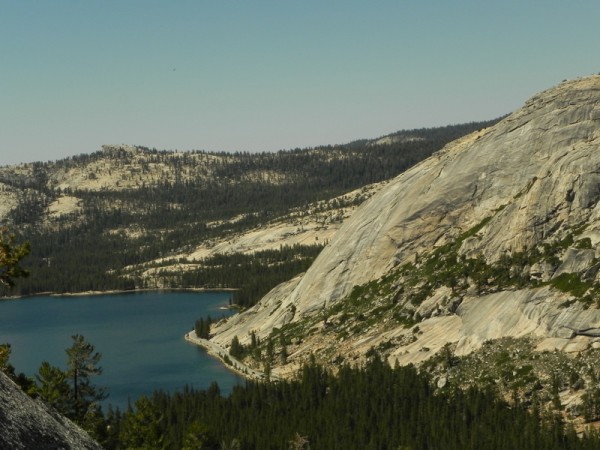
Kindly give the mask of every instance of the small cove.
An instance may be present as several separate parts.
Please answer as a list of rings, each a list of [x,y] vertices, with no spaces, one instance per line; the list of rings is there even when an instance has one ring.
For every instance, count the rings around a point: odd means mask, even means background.
[[[0,343],[11,343],[12,351],[10,361],[17,371],[33,377],[43,360],[65,370],[67,360],[65,350],[72,344],[71,335],[82,334],[102,355],[103,374],[94,378],[93,383],[107,388],[109,396],[106,402],[125,410],[130,399],[132,403],[142,394],[150,394],[157,389],[173,392],[187,385],[200,389],[209,387],[211,383],[218,382],[222,393],[227,393],[242,380],[198,347],[184,340],[184,334],[192,329],[196,319],[209,315],[213,318],[230,315],[232,311],[222,309],[228,302],[230,294],[222,292],[143,292],[139,293],[58,297],[42,296],[13,300],[0,301]]]

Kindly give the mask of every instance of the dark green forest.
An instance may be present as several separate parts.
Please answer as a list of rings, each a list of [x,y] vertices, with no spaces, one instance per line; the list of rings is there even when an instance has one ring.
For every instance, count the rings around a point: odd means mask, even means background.
[[[183,273],[179,279],[179,286],[188,286],[209,285],[223,287],[240,287],[232,294],[232,303],[242,307],[249,307],[257,303],[270,289],[302,272],[306,271],[323,248],[317,245],[309,246],[294,245],[296,246],[284,246],[277,250],[260,251],[250,255],[241,254],[227,255],[218,255],[203,262],[203,266],[196,271]],[[228,268],[225,272],[224,267]]]
[[[55,162],[34,163],[29,176],[18,176],[9,172],[0,172],[0,181],[21,191],[19,206],[11,212],[8,223],[21,240],[30,242],[32,251],[24,263],[32,273],[31,278],[19,280],[11,295],[28,295],[45,292],[57,293],[155,288],[157,283],[127,273],[127,266],[140,264],[188,250],[209,239],[215,239],[263,225],[295,208],[305,207],[312,202],[329,199],[368,184],[392,178],[457,138],[495,123],[490,121],[398,132],[391,144],[374,144],[365,140],[343,145],[265,153],[221,153],[189,152],[174,158],[172,152],[143,148],[144,162],[134,171],[142,180],[148,164],[162,164],[169,175],[152,183],[143,182],[134,189],[92,191],[61,189],[52,184],[52,174],[75,167],[86,168],[98,161],[107,161],[116,167],[132,163],[133,155],[125,151],[115,150],[76,156]],[[161,287],[240,288],[247,290],[237,298],[244,306],[251,305],[259,294],[304,270],[310,263],[306,249],[298,248],[297,259],[305,261],[263,265],[259,256],[252,264],[251,276],[216,277],[214,266],[195,274],[164,274],[165,280]],[[49,226],[41,221],[49,203],[62,194],[69,194],[81,199],[82,211],[78,217],[64,217]],[[230,274],[239,268],[237,260],[222,264],[222,273]],[[204,155],[210,167],[200,165],[193,155]],[[259,288],[255,277],[258,273],[264,280]],[[132,237],[125,230],[142,230]],[[268,178],[255,174],[277,174]],[[195,178],[184,177],[190,173],[198,174]],[[210,170],[209,179],[201,175]],[[90,169],[89,178],[97,175]]]
[[[560,416],[534,408],[530,410],[519,404],[510,405],[499,399],[494,390],[462,390],[445,387],[443,391],[434,391],[430,379],[411,366],[392,368],[375,356],[364,368],[340,367],[336,376],[316,364],[309,364],[300,371],[296,380],[266,383],[248,381],[245,386],[237,386],[229,396],[222,396],[216,384],[205,390],[186,389],[173,395],[158,391],[153,396],[140,398],[133,407],[124,413],[109,411],[106,418],[111,431],[102,438],[107,448],[179,449],[184,448],[270,450],[303,448],[332,450],[367,449],[441,449],[445,450],[528,449],[597,449],[600,445],[598,434],[587,434],[580,438],[570,426],[565,426]]]

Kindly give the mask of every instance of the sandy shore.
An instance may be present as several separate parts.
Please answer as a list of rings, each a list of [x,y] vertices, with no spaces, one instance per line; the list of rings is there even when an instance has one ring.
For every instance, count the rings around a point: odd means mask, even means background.
[[[266,380],[266,375],[261,371],[252,368],[231,356],[226,349],[215,343],[209,340],[200,338],[197,337],[193,330],[185,335],[186,340],[205,349],[209,355],[217,359],[228,369],[246,378],[254,380]],[[271,380],[278,380],[278,377],[273,374],[271,376]]]

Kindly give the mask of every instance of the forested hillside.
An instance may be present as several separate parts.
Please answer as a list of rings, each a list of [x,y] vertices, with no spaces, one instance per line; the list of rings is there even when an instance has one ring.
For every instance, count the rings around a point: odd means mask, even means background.
[[[240,277],[215,277],[211,261],[196,263],[197,273],[154,272],[152,278],[130,269],[134,266],[157,261],[193,248],[203,242],[221,240],[241,231],[265,225],[295,209],[307,208],[315,202],[330,199],[357,188],[391,178],[440,149],[448,142],[470,132],[491,125],[494,121],[399,132],[381,139],[359,141],[344,145],[255,154],[160,151],[143,147],[107,146],[101,151],[57,161],[0,168],[0,194],[4,200],[5,222],[25,240],[31,242],[32,253],[25,262],[34,276],[20,282],[11,294],[24,295],[49,291],[57,293],[94,290],[183,287],[240,288],[244,282]],[[276,265],[279,275],[261,289],[251,288],[256,295],[245,295],[247,306],[274,283],[288,279],[306,267],[324,243],[315,241],[313,250],[297,247],[298,258],[287,257],[276,264],[263,264],[264,273]],[[361,197],[343,201],[337,200],[330,207],[341,208],[365,200]],[[226,273],[239,263],[232,260],[222,266]]]

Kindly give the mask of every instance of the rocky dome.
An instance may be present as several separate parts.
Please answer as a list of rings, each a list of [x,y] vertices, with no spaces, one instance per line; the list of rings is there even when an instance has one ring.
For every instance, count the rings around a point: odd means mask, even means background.
[[[576,301],[568,289],[558,289],[547,282],[563,274],[575,274],[591,286],[596,282],[600,246],[600,75],[566,82],[532,97],[524,106],[492,127],[476,132],[446,146],[443,150],[398,176],[360,208],[343,226],[304,275],[274,289],[255,307],[216,326],[213,341],[226,346],[236,334],[244,342],[252,330],[264,338],[274,329],[310,317],[347,299],[354,287],[378,280],[401,267],[418,266],[419,259],[450,243],[459,243],[456,259],[479,261],[490,267],[521,254],[529,255],[535,249],[548,257],[530,258],[527,266],[512,266],[531,282],[478,292],[469,274],[465,276],[463,291],[441,286],[427,292],[426,298],[415,302],[405,279],[399,276],[394,284],[396,304],[420,313],[415,316],[423,335],[414,347],[400,343],[389,352],[390,361],[417,362],[427,357],[421,350],[424,346],[433,351],[450,342],[458,345],[458,351],[468,352],[478,347],[485,339],[531,334],[558,348],[570,348],[571,339],[582,339],[577,330],[600,328],[600,313],[596,307]],[[384,341],[405,342],[400,338],[411,331],[404,326],[372,327],[344,341],[344,351],[364,352],[371,346]],[[593,344],[594,336],[588,336],[584,346]],[[442,307],[451,300],[454,306],[450,309]]]

